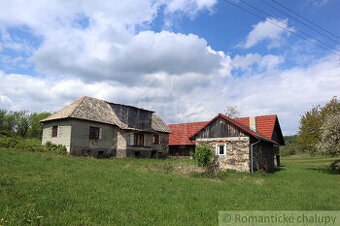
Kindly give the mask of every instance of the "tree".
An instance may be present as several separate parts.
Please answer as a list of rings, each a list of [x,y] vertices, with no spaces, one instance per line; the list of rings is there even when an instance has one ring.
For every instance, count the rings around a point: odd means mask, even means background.
[[[15,132],[22,137],[25,137],[27,133],[30,126],[29,122],[30,114],[29,112],[25,111],[19,111],[17,112],[13,112],[13,113],[15,120]]]
[[[317,106],[312,108],[312,110],[307,112],[301,117],[300,122],[298,137],[297,142],[298,140],[298,147],[301,152],[308,152],[312,153],[312,154],[316,152],[316,146],[320,141],[321,132],[320,128],[322,124],[321,120],[320,119],[320,108],[321,107]]]
[[[42,135],[43,125],[40,121],[46,118],[52,114],[48,112],[43,112],[41,113],[33,113],[30,115],[29,122],[30,127],[29,128],[28,132],[28,136],[32,137],[41,138]]]
[[[334,156],[340,155],[340,114],[335,114],[327,117],[324,123],[321,128],[322,133],[321,140],[318,145],[318,150],[320,153],[329,155]]]
[[[234,118],[239,117],[240,113],[239,107],[235,105],[227,105],[226,110],[225,108],[224,115],[225,115],[230,118]]]
[[[14,129],[16,120],[13,112],[8,112],[4,110],[3,111],[5,112],[3,118],[3,122],[1,130],[4,131],[12,133],[14,132]]]
[[[6,117],[7,115],[7,111],[5,110],[0,109],[0,131],[3,130],[4,130]]]
[[[340,102],[335,95],[324,107],[317,106],[312,108],[312,110],[308,111],[302,116],[301,116],[299,129],[298,136],[298,147],[300,151],[314,153],[318,152],[318,145],[321,141],[322,137],[322,133],[323,133],[321,128],[322,126],[330,115],[335,115],[340,114]]]
[[[324,123],[328,118],[328,116],[333,115],[340,114],[340,99],[339,101],[335,95],[322,109],[321,107],[320,114],[321,119]]]

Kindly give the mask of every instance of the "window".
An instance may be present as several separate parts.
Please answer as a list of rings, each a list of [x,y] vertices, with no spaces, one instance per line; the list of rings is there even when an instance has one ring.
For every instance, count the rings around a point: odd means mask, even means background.
[[[129,145],[132,146],[144,146],[144,134],[137,133],[135,134],[131,133],[130,136],[129,141]]]
[[[216,147],[216,154],[219,155],[226,155],[226,144],[217,144]]]
[[[89,135],[89,139],[91,139],[98,140],[99,138],[100,132],[100,128],[98,127],[94,127],[90,126]]]
[[[52,129],[52,137],[57,137],[58,133],[58,126],[53,126]]]
[[[144,134],[135,134],[135,145],[138,146],[144,146]]]
[[[159,135],[158,134],[154,134],[153,137],[153,144],[159,144]]]

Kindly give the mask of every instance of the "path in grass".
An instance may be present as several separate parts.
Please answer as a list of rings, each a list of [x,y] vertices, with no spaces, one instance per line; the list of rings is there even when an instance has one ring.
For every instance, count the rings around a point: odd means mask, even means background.
[[[333,175],[324,170],[326,165],[330,164],[333,158],[289,157],[282,159],[283,169],[273,174],[259,173],[255,174],[227,172],[221,175],[219,179],[208,179],[195,176],[191,176],[186,173],[183,175],[177,171],[185,166],[195,169],[188,160],[116,159],[99,159],[59,156],[47,153],[35,153],[0,150],[0,217],[7,219],[14,225],[21,225],[27,223],[35,224],[102,225],[118,225],[125,224],[148,225],[217,225],[217,215],[219,210],[340,210],[340,175]]]

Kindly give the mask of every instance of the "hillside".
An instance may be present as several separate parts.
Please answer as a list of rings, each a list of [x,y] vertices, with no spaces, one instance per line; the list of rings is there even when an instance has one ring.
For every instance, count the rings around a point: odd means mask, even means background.
[[[275,173],[258,173],[254,174],[229,172],[220,174],[218,178],[207,178],[188,160],[118,159],[96,159],[81,157],[69,157],[46,153],[17,152],[0,149],[0,209],[1,217],[8,221],[9,225],[37,224],[68,225],[120,225],[124,224],[147,225],[216,225],[218,210],[339,210],[340,196],[339,198],[340,175],[331,175],[324,168],[334,159],[321,157],[318,158],[298,155],[282,158],[283,168]]]

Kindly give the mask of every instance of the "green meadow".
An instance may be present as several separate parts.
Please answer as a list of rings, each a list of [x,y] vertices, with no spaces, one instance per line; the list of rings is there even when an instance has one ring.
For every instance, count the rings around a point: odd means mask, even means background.
[[[0,219],[4,219],[0,225],[161,225],[217,225],[218,211],[223,210],[340,210],[340,175],[330,174],[326,167],[336,159],[327,157],[311,157],[307,155],[293,155],[282,158],[282,168],[274,173],[257,173],[253,175],[228,171],[214,175],[206,174],[190,160],[171,159],[163,160],[126,158],[128,159],[98,159],[83,157],[73,157],[44,152],[31,152],[0,149]]]

